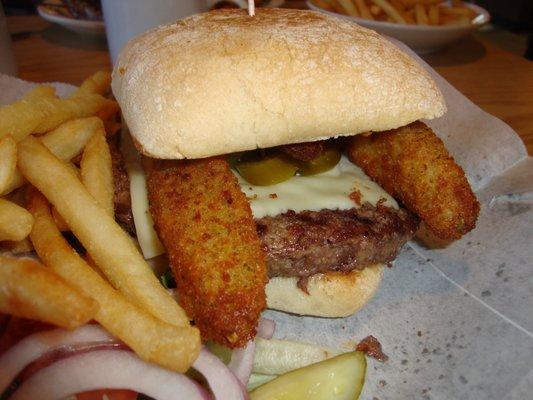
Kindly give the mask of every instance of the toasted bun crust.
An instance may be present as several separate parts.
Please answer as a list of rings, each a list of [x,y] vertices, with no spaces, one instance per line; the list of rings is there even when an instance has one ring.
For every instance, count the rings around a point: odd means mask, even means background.
[[[141,152],[152,157],[169,159],[196,158],[279,145],[396,128],[419,119],[438,117],[446,111],[443,97],[432,79],[421,66],[375,32],[346,21],[311,11],[280,9],[258,9],[255,17],[249,17],[245,10],[219,10],[193,16],[150,31],[130,41],[120,55],[113,72],[113,91],[122,108],[123,114]]]
[[[310,277],[307,287],[309,294],[305,293],[297,287],[297,278],[286,278],[280,277],[272,278],[266,286],[267,302],[268,308],[304,315],[327,317],[345,317],[353,314],[360,310],[373,296],[380,284],[383,272],[383,265],[377,264],[359,271],[353,271],[347,274],[339,273],[318,274]]]

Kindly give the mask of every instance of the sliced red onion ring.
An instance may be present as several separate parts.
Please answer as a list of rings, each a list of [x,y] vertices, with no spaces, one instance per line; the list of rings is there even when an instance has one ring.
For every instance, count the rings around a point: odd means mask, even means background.
[[[257,333],[258,336],[264,339],[271,339],[274,333],[276,325],[274,321],[269,319],[263,318],[261,318],[259,322]]]
[[[86,325],[73,331],[69,331],[58,329],[36,333],[25,338],[7,351],[0,358],[0,394],[4,391],[18,374],[29,364],[38,359],[45,354],[60,347],[81,343],[94,342],[110,342],[114,341],[114,337],[97,325]]]
[[[214,395],[216,400],[245,400],[249,398],[246,390],[242,383],[226,365],[217,357],[211,353],[206,348],[202,348],[201,352],[196,360],[193,364],[193,368],[202,374],[208,382],[210,388]]]
[[[59,400],[78,393],[101,389],[127,389],[139,392],[159,400],[206,400],[211,398],[209,394],[195,382],[184,375],[175,373],[155,365],[142,361],[132,352],[120,350],[98,350],[63,359],[39,371],[21,385],[17,391],[13,394],[10,400]]]
[[[231,359],[228,365],[229,369],[233,372],[244,386],[247,386],[253,367],[253,362],[255,354],[255,341],[249,341],[245,348],[234,349],[232,353]],[[263,318],[260,319],[257,331],[257,335],[262,338],[267,339],[272,338],[275,328],[275,322],[272,320]]]
[[[255,356],[255,341],[249,341],[246,346],[247,347],[242,348],[234,349],[232,353],[230,363],[229,361],[228,367],[245,387],[248,383],[249,379],[252,372],[254,356]]]

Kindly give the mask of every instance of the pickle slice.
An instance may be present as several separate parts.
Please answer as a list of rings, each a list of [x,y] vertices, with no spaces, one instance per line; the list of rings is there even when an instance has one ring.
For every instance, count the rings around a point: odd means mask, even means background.
[[[298,167],[284,160],[280,157],[274,156],[270,156],[265,158],[257,160],[246,160],[240,161],[235,164],[235,168],[246,181],[254,185],[261,186],[267,186],[276,184],[287,180],[294,176],[298,168]]]
[[[341,158],[341,154],[339,150],[335,148],[329,148],[320,155],[311,161],[303,162],[298,162],[298,174],[302,176],[308,176],[317,174],[328,171],[333,168],[337,165]]]
[[[321,400],[358,400],[364,384],[366,368],[366,360],[363,352],[349,352],[315,364],[286,373],[271,381],[254,389],[250,394],[251,400],[302,400],[306,399]]]

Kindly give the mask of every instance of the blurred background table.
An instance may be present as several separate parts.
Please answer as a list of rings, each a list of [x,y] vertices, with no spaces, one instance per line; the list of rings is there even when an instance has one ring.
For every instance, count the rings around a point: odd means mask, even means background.
[[[475,35],[444,50],[423,58],[455,87],[480,107],[504,121],[517,131],[526,144],[529,154],[533,154],[533,62],[511,53],[500,48],[481,35]],[[59,81],[78,84],[86,77],[98,69],[107,69],[111,68],[106,42],[104,38],[79,35],[47,22],[35,15],[8,17],[8,27],[12,36],[14,53],[18,66],[19,78],[36,82]]]

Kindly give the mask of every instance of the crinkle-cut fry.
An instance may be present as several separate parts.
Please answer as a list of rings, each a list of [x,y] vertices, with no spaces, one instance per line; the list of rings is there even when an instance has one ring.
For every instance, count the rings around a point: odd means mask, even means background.
[[[23,97],[23,99],[27,100],[31,100],[43,98],[55,98],[56,96],[56,90],[53,86],[45,85],[39,85],[27,92]]]
[[[39,256],[47,266],[85,294],[98,302],[99,308],[94,319],[129,346],[142,358],[178,372],[185,372],[196,358],[199,352],[201,343],[198,329],[191,327],[177,327],[161,321],[128,299],[107,282],[84,260],[69,245],[58,230],[50,213],[50,205],[44,197],[34,189],[29,192],[28,207],[35,219],[35,224],[31,234],[31,239]]]
[[[110,215],[114,217],[114,189],[112,165],[111,153],[105,137],[105,133],[103,127],[100,133],[93,135],[85,147],[82,157],[80,165],[81,178],[84,185],[102,208]]]
[[[479,204],[468,182],[462,169],[449,154],[442,141],[431,129],[421,122],[417,122],[394,130],[374,133],[367,137],[358,134],[350,139],[346,148],[350,160],[361,167],[365,173],[382,186],[387,192],[400,201],[405,207],[418,215],[435,235],[442,239],[457,239],[474,228],[479,211]]]
[[[60,277],[31,258],[19,258],[0,255],[0,312],[20,317],[33,319],[54,324],[67,329],[74,329],[90,321],[95,315],[98,309],[98,304],[72,287]]]
[[[10,201],[0,198],[0,241],[6,240],[13,241],[18,241],[22,240],[29,235],[33,224],[33,218],[27,210],[20,206]]]
[[[17,161],[17,147],[16,142],[11,135],[8,135],[0,139],[0,194],[4,193],[10,186],[12,181],[15,177]]]
[[[85,95],[67,99],[53,98],[41,98],[30,100],[23,99],[8,105],[0,107],[0,138],[10,133],[17,142],[30,134],[35,133],[39,134],[47,132],[67,121],[75,118],[91,116],[96,114],[102,110],[109,109],[115,109],[118,107],[115,101],[107,99],[97,94],[83,94]]]
[[[267,281],[265,260],[249,204],[227,162],[222,157],[196,160],[168,161],[145,159],[150,207],[156,230],[167,251],[179,293],[179,302],[187,311],[206,340],[211,339],[231,348],[243,346],[254,337],[260,313],[266,306],[265,286]]]
[[[71,97],[73,97],[85,94],[98,94],[103,95],[107,94],[110,90],[111,78],[111,72],[102,70],[98,71],[89,77],[72,93]]]
[[[87,117],[85,118],[80,118],[65,122],[53,130],[39,137],[45,146],[55,155],[63,161],[68,161],[80,154],[91,137],[97,132],[103,132],[103,122],[97,117]],[[0,190],[0,195],[7,194],[22,186],[26,181],[18,169],[15,170],[13,178],[10,183],[4,190]]]
[[[189,320],[183,309],[178,305],[160,283],[138,250],[135,244],[110,215],[101,208],[80,181],[73,170],[55,156],[36,138],[29,136],[18,144],[19,169],[26,179],[42,193],[53,204],[69,226],[72,231],[114,286],[153,315],[170,324],[183,327],[189,327]]]

